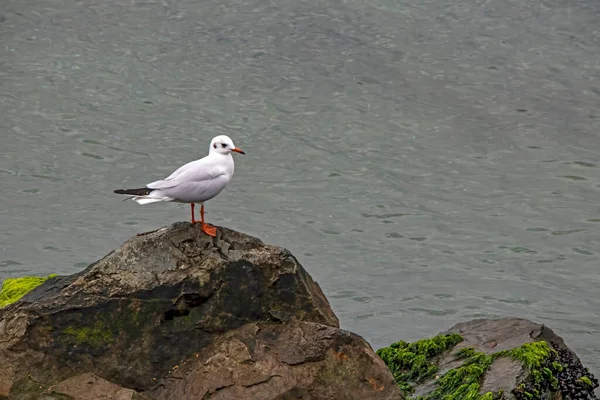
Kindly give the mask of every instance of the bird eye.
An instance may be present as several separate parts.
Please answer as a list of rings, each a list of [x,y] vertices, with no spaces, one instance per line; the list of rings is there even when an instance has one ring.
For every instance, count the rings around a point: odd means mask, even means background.
[[[223,148],[227,147],[227,144],[225,143],[221,143],[221,145]]]

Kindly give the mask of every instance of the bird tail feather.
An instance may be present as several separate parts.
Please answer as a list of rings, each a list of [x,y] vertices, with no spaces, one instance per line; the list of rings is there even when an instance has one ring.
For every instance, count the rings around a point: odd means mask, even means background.
[[[131,199],[142,205],[149,204],[157,202],[169,202],[175,200],[172,198],[164,196],[160,197],[160,192],[153,189],[147,188],[140,188],[136,189],[120,189],[113,191],[118,194],[122,194],[131,195],[124,200],[129,200]]]
[[[167,202],[172,201],[172,199],[167,197],[159,198],[152,197],[146,196],[136,196],[132,198],[132,199],[141,205],[149,204],[157,202]]]

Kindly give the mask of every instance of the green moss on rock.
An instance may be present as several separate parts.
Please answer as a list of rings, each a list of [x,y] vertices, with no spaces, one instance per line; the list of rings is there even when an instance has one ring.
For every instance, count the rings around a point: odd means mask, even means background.
[[[507,356],[521,363],[530,372],[532,381],[528,389],[524,382],[518,387],[517,399],[521,394],[527,398],[541,398],[543,393],[548,390],[554,392],[559,390],[557,375],[563,368],[561,364],[553,360],[557,352],[549,346],[547,342],[542,341],[526,343],[519,347],[514,349],[502,352],[496,354],[497,357]]]
[[[486,355],[471,348],[463,348],[457,354],[457,358],[465,360],[463,364],[459,367],[448,371],[438,380],[436,389],[431,393],[425,397],[420,397],[424,400],[436,400],[440,399],[449,400],[471,400],[494,399],[494,394],[490,392],[483,395],[479,395],[481,383],[490,365],[491,365],[495,357]]]
[[[61,326],[55,333],[55,341],[65,346],[80,345],[88,346],[93,350],[103,350],[115,344],[119,339],[123,341],[134,340],[144,333],[147,324],[154,313],[156,305],[153,301],[140,302],[134,299],[132,303],[122,300],[117,300],[100,312],[96,309],[79,310],[70,314],[71,320],[67,322],[60,321],[55,324]]]
[[[96,348],[103,344],[109,344],[114,341],[113,338],[112,332],[100,322],[98,322],[92,327],[76,327],[70,326],[65,329],[64,333],[73,337],[77,344],[85,343],[90,345],[95,348]]]
[[[578,381],[589,387],[593,388],[594,386],[593,382],[592,381],[589,377],[585,376],[583,376],[579,378]]]
[[[402,390],[408,393],[412,393],[414,385],[419,383],[432,376],[437,372],[437,366],[431,362],[433,358],[450,349],[463,340],[461,336],[457,334],[450,334],[446,335],[439,335],[432,338],[419,340],[418,342],[409,343],[402,341],[395,343],[386,348],[379,349],[377,353],[383,360],[392,372],[396,381]]]
[[[549,393],[560,393],[560,398],[588,400],[597,399],[593,391],[599,386],[598,380],[581,363],[570,351],[555,344],[540,341],[526,344],[519,349],[509,350],[508,355],[514,359],[519,360],[530,370],[531,378],[520,383],[512,393],[517,400],[534,400],[546,398]],[[527,354],[522,353],[524,347]]]
[[[56,276],[56,273],[47,277],[42,277],[28,276],[17,278],[9,278],[4,281],[0,293],[0,308],[6,306],[15,302],[32,290],[43,283],[48,279]]]
[[[538,342],[526,343],[517,348],[503,352],[495,353],[499,356],[509,356],[514,360],[518,360],[531,371],[536,371],[540,369],[542,365],[550,356],[553,351],[546,341],[539,341]]]
[[[518,399],[536,400],[546,398],[548,394],[560,392],[566,395],[573,385],[564,385],[568,378],[565,374],[567,366],[562,364],[574,364],[566,352],[562,355],[544,340],[525,344],[516,348],[487,355],[472,348],[464,348],[456,353],[456,360],[465,360],[459,367],[451,369],[440,377],[436,377],[435,388],[426,395],[411,398],[415,400],[496,400],[504,398],[502,391],[495,393],[480,393],[481,385],[489,368],[496,359],[507,357],[520,362],[529,373],[528,381],[520,382],[511,393]],[[434,357],[453,347],[463,339],[457,335],[439,335],[434,338],[422,340],[414,343],[398,342],[387,348],[380,349],[376,352],[390,368],[400,388],[408,394],[414,393],[414,387],[430,378],[437,372]],[[578,378],[577,385],[582,388],[583,394],[592,393],[598,382],[584,367],[570,365],[569,368],[576,371]]]
[[[480,400],[494,400],[502,396],[502,393],[495,394],[491,392],[488,392],[483,395],[480,396]]]

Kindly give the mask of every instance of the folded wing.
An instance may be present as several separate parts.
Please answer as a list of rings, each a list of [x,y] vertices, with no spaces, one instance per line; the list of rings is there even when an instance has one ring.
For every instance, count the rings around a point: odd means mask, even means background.
[[[150,189],[166,189],[171,188],[190,182],[207,182],[219,177],[226,172],[222,169],[207,164],[207,159],[204,158],[199,160],[193,161],[182,166],[175,171],[165,179],[156,181],[148,184],[146,187]]]

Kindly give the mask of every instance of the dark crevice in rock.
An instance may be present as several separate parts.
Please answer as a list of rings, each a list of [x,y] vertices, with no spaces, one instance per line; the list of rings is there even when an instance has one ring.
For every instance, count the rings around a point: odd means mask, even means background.
[[[283,376],[279,375],[275,374],[276,375],[272,375],[268,376],[261,380],[254,382],[250,384],[242,385],[247,388],[248,388],[260,385],[266,383],[270,382],[273,378],[277,377],[281,378]]]
[[[278,310],[270,310],[269,313],[268,312],[271,321],[277,323],[281,323],[289,321],[291,317],[290,313],[283,312]]]
[[[201,400],[206,400],[210,399],[215,396],[216,393],[223,390],[228,388],[234,386],[233,382],[232,384],[226,385],[221,386],[215,389],[214,391],[210,392],[210,391],[205,393],[202,398]]]
[[[222,248],[217,248],[217,252],[221,257],[224,261],[228,261],[229,260],[229,256],[224,252]]]
[[[191,309],[196,308],[202,306],[206,302],[212,297],[213,293],[208,296],[202,296],[198,293],[183,293],[176,301],[172,308],[165,312],[164,316],[163,321],[170,321],[176,318],[189,315]]]

